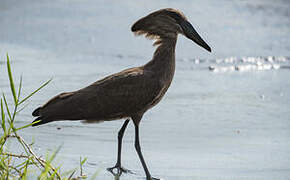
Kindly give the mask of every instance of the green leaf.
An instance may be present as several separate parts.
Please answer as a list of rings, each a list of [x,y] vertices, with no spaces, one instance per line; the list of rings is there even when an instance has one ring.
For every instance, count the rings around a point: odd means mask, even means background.
[[[1,136],[0,141],[0,146],[1,144],[0,150],[0,154],[3,154],[3,148],[5,144],[5,140],[6,136]],[[1,158],[1,157],[0,156],[0,158]],[[1,161],[1,160],[0,159],[0,161]]]
[[[17,99],[14,83],[11,69],[9,57],[7,52],[7,67],[8,73],[10,84],[11,91],[13,96],[15,105],[17,105]]]
[[[15,166],[15,168],[23,169],[22,168],[24,167],[21,168],[19,168],[28,162],[25,161]]]
[[[18,93],[17,100],[21,99],[20,98],[22,85],[22,76],[20,76],[20,79]]]
[[[28,166],[30,163],[29,162],[29,158],[26,162],[26,165],[25,163],[24,169],[22,173],[22,178],[20,179],[25,180],[27,179],[27,170]]]
[[[87,158],[84,159],[80,162],[81,166],[86,162]],[[80,160],[81,160],[81,159],[80,158]]]
[[[13,130],[13,120],[12,122],[13,117],[11,115],[8,104],[6,99],[5,94],[3,94],[4,104],[5,102],[6,111],[8,115],[9,118],[7,119],[9,126],[7,132],[9,135],[11,131],[12,128]]]
[[[60,150],[61,148],[61,146],[59,146],[57,150],[52,153],[53,154],[49,156],[49,154],[46,155],[46,159],[45,166],[42,172],[38,178],[40,179],[44,178],[47,179],[49,171],[52,170],[51,162],[52,162]],[[58,173],[57,170],[58,172],[57,168],[54,172]]]
[[[50,158],[49,158],[47,162],[50,163],[54,160],[56,156],[59,152],[62,146],[59,146],[52,154]]]
[[[52,82],[52,78],[43,84],[37,89],[26,97],[21,101],[18,103],[18,105],[22,104],[24,102],[28,99],[33,95],[43,88],[44,87],[49,83],[50,83],[51,80]]]
[[[26,128],[32,126],[32,125],[37,123],[41,121],[42,120],[37,120],[39,121],[36,121],[32,123],[26,125],[16,129],[16,131]]]
[[[27,104],[22,107],[20,107],[22,108],[16,111],[16,116],[18,114],[28,106],[28,104]]]
[[[57,167],[56,170],[57,171],[55,171],[50,175],[50,179],[56,179],[55,176],[56,176],[58,171],[59,171],[60,167]]]
[[[12,118],[9,108],[5,95],[3,94],[4,103],[5,103],[6,110],[11,121]]]
[[[1,123],[3,131],[4,131],[4,136],[6,134],[6,130],[5,119],[5,115],[3,106],[3,102],[1,98],[1,115],[2,123]]]

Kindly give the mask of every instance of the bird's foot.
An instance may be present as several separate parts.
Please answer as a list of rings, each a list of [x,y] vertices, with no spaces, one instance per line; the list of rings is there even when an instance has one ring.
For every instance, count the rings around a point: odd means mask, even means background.
[[[116,165],[116,166],[109,168],[106,169],[113,174],[115,176],[121,176],[122,173],[128,173],[132,174],[134,173],[130,170],[124,168],[119,165]]]

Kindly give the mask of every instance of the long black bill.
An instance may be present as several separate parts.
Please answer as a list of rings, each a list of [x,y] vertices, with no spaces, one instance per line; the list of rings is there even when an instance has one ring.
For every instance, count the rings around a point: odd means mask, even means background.
[[[184,32],[184,35],[188,38],[192,40],[196,43],[210,52],[211,52],[211,48],[209,46],[199,35],[195,30],[191,24],[187,21],[184,21],[180,23],[181,26]]]

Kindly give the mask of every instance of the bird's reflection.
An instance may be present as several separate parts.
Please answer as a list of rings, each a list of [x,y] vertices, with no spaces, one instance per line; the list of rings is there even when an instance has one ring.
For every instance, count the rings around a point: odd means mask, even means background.
[[[121,167],[122,168],[113,167],[111,168],[106,169],[114,176],[114,180],[120,180],[120,178],[123,173],[128,174],[134,174],[132,171]]]
[[[114,176],[114,180],[119,180],[121,175],[122,175],[122,171],[119,171],[121,170],[114,167],[112,168],[108,168],[107,170]],[[117,169],[117,172],[114,171],[114,169]]]
[[[114,175],[114,180],[120,180],[120,175]]]

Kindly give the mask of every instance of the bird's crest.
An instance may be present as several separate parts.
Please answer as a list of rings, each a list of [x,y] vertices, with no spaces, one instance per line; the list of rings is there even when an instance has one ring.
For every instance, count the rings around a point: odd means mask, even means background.
[[[135,23],[134,24],[131,29],[134,34],[138,36],[141,35],[145,35],[145,37],[151,40],[156,40],[153,45],[158,45],[162,43],[162,39],[165,38],[174,38],[178,35],[177,34],[182,32],[182,31],[179,25],[179,21],[186,20],[186,18],[183,14],[183,13],[177,10],[170,8],[166,8],[168,9],[162,9],[158,11],[152,13],[142,18]]]

